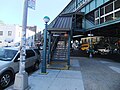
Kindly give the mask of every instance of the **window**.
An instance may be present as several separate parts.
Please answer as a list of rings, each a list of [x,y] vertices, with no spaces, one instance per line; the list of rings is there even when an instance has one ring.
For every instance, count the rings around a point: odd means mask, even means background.
[[[95,18],[99,17],[99,10],[98,10],[96,11],[95,12]]]
[[[82,43],[84,43],[84,40],[82,40]]]
[[[35,56],[35,54],[33,50],[26,50],[26,58],[29,58]]]
[[[0,36],[3,36],[3,31],[0,31]]]
[[[115,1],[115,10],[120,8],[120,0],[116,0],[118,1]]]
[[[99,19],[98,19],[96,20],[95,21],[96,26],[98,23],[99,25]]]
[[[103,17],[101,18],[100,19],[100,23],[104,23],[104,17]]]
[[[87,39],[84,39],[84,43],[88,42],[87,41]]]
[[[16,50],[8,49],[0,48],[0,58],[5,61],[11,61],[17,53],[17,51]]]
[[[113,14],[111,14],[107,16],[106,15],[105,20],[106,22],[112,20],[113,20]]]
[[[120,11],[116,12],[115,11],[115,16],[116,18],[120,18]]]
[[[15,59],[15,61],[18,61],[19,57],[20,59],[20,54],[19,52]]]
[[[113,3],[111,3],[106,6],[105,7],[105,14],[110,12],[113,11]]]
[[[104,7],[100,9],[100,16],[104,15]]]
[[[12,31],[8,31],[8,36],[12,36]]]
[[[90,43],[90,39],[88,39],[88,43]]]

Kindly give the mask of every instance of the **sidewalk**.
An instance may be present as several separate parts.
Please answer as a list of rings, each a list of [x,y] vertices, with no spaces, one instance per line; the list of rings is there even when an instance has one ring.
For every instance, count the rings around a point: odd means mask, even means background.
[[[81,71],[69,70],[59,70],[47,69],[48,74],[47,75],[43,75],[39,74],[41,73],[41,70],[39,70],[30,75],[28,79],[29,79],[29,82],[30,90],[84,90],[83,82],[82,77]],[[71,67],[75,67],[80,68],[78,61],[74,60],[75,61],[71,61]],[[6,89],[7,90],[13,90],[12,88],[14,87],[12,86]]]
[[[80,71],[66,70],[50,70],[49,68],[48,73],[48,75],[40,75],[40,71],[38,71],[29,77],[29,85],[31,86],[31,90],[84,90],[82,78],[81,72]]]
[[[39,70],[35,72],[29,76],[29,86],[31,87],[30,90],[120,90],[120,63],[114,62],[108,59],[99,58],[95,58],[79,57],[71,57],[71,66],[69,70],[63,70],[47,69],[48,74],[46,75],[41,75],[41,70]],[[12,90],[14,89],[10,89],[12,86],[5,90]]]

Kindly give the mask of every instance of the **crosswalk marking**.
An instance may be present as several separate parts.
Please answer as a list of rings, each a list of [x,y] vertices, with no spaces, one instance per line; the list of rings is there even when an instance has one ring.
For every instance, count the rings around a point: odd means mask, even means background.
[[[118,73],[120,73],[120,68],[115,67],[113,66],[109,66],[109,68],[110,68]]]

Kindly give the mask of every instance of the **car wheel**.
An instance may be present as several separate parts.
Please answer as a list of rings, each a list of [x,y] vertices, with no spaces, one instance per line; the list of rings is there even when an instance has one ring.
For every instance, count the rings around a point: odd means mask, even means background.
[[[39,68],[39,62],[36,62],[34,65],[34,70],[38,70]]]
[[[0,86],[1,88],[5,88],[11,83],[13,76],[12,78],[12,73],[8,72],[4,72],[0,77]]]

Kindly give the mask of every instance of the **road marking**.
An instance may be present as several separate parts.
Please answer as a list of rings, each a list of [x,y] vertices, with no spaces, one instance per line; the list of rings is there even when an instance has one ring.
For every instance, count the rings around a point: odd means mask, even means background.
[[[113,66],[109,66],[109,68],[110,68],[118,73],[120,73],[120,68],[115,67]]]
[[[105,61],[100,61],[100,62],[106,64],[111,62]]]

